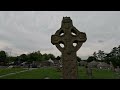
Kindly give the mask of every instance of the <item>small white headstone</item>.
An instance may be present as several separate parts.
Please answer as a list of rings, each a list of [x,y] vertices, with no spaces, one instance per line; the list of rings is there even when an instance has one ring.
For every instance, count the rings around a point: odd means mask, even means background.
[[[44,79],[51,79],[49,77],[45,77]]]
[[[9,66],[8,68],[13,68],[13,66]]]

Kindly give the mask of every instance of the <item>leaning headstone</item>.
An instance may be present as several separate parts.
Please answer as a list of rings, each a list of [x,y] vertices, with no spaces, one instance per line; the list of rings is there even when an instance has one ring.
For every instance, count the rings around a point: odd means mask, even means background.
[[[87,40],[86,35],[85,33],[79,31],[74,27],[71,19],[69,18],[71,17],[63,17],[62,23],[61,24],[61,28],[58,30],[57,30],[55,34],[51,36],[51,43],[57,47],[57,49],[59,49],[62,54],[61,61],[62,59],[62,67],[63,79],[78,79],[78,71],[77,58],[76,53],[85,41]]]

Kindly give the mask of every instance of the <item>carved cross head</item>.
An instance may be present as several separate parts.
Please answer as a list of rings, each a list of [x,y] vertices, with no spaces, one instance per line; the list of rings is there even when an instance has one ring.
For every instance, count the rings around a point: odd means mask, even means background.
[[[78,31],[73,25],[72,21],[70,17],[63,17],[63,19],[61,23],[61,28],[58,30],[57,30],[55,34],[51,36],[51,43],[57,47],[63,54],[64,52],[70,54],[73,52],[75,52],[79,50],[79,49],[82,45],[87,39],[86,34],[83,32]]]

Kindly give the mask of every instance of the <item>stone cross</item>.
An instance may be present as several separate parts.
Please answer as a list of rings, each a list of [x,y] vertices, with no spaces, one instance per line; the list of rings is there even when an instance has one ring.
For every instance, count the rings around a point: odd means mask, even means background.
[[[62,54],[62,58],[61,56],[62,61],[62,65],[63,79],[78,79],[78,71],[77,58],[76,53],[78,50],[87,39],[86,36],[86,34],[77,30],[73,25],[72,21],[70,17],[63,17],[62,23],[61,24],[61,28],[58,30],[57,30],[55,34],[51,36],[51,43],[57,47],[60,51]]]

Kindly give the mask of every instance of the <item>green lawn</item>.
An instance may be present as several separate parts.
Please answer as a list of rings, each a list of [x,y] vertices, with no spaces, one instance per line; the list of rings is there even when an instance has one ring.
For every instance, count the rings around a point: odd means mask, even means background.
[[[39,68],[37,69],[36,69],[20,73],[16,74],[3,77],[0,78],[1,79],[44,79],[45,77],[49,77],[51,79],[60,79],[62,77],[62,73],[57,71],[57,69],[55,68]],[[117,79],[118,77],[118,75],[110,70],[99,70],[93,69],[93,79]],[[86,76],[86,72],[85,68],[81,67],[79,67],[79,74],[78,72],[79,76],[79,79],[89,79],[87,75]],[[6,69],[4,70],[0,70],[0,74],[1,76],[3,73],[4,72],[5,72],[4,75],[6,73],[10,73],[10,71],[13,72],[21,69],[22,70],[21,68],[17,69],[13,69],[15,68],[11,69],[6,70],[8,69]],[[1,71],[2,71],[2,73],[2,74],[1,73]]]
[[[25,70],[24,68],[0,68],[0,76],[3,75],[10,73],[12,73],[20,71]]]
[[[116,75],[116,73],[111,71],[112,70],[101,70],[93,69],[93,79],[117,79],[119,77],[117,73]],[[79,75],[79,79],[89,79],[89,78],[86,74],[86,69],[82,67],[83,68],[79,68],[79,73],[78,71]]]
[[[52,79],[59,79],[61,76],[61,72],[56,72],[58,71],[54,68],[38,68],[40,69],[36,69],[28,71],[21,73],[16,74],[7,76],[0,78],[1,79],[45,79],[43,78],[48,77]]]

